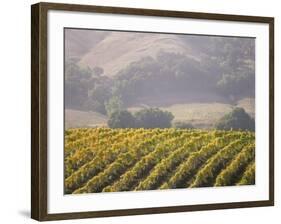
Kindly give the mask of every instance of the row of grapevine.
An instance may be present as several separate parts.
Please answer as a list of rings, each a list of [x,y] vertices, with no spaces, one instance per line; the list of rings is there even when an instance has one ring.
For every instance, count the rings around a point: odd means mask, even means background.
[[[175,151],[168,157],[164,159],[154,168],[150,174],[144,181],[140,182],[136,189],[137,190],[142,190],[157,189],[159,186],[169,175],[179,164],[193,152],[198,150],[199,149],[211,139],[211,135],[210,134],[206,134],[204,135],[200,135],[202,136],[192,138],[188,141],[181,147],[180,147]]]
[[[106,166],[112,162],[117,158],[119,154],[126,151],[128,144],[130,144],[130,138],[126,138],[121,141],[112,145],[112,146],[107,148],[106,150],[102,151],[89,162],[80,167],[77,171],[73,172],[70,176],[65,179],[65,192],[67,193],[71,193],[82,185],[87,182],[89,178],[91,178],[96,175],[103,170]]]
[[[209,158],[215,154],[222,148],[227,145],[236,138],[237,133],[231,133],[224,136],[215,138],[215,139],[206,145],[202,147],[199,151],[192,153],[187,160],[182,163],[177,169],[172,177],[165,183],[159,188],[161,189],[167,189],[178,188],[187,187],[188,181],[192,178],[193,178],[196,172]]]
[[[138,162],[135,165],[135,166],[123,175],[122,175],[118,181],[117,181],[111,186],[106,187],[103,191],[127,191],[133,189],[138,182],[147,175],[152,168],[159,162],[164,158],[166,157],[168,153],[172,153],[176,148],[183,144],[180,140],[188,139],[200,135],[199,133],[194,133],[190,134],[184,138],[181,137],[173,139],[168,139],[167,141],[163,142],[157,146],[153,152],[148,155],[144,157]]]
[[[141,144],[137,147],[129,149],[128,152],[121,156],[113,163],[99,175],[95,176],[93,179],[89,180],[85,186],[79,189],[76,193],[94,192],[98,192],[108,185],[118,177],[128,168],[136,163],[138,161],[146,160],[150,160],[146,158],[154,158],[154,156],[158,156],[158,159],[166,154],[170,152],[171,146],[171,144],[176,144],[181,138],[183,139],[187,138],[189,134],[188,133],[178,136],[171,139],[166,140],[159,142],[156,146],[153,144],[145,145],[145,146]],[[167,147],[168,146],[170,147],[168,150]]]
[[[255,184],[255,162],[251,162],[253,163],[250,163],[246,169],[246,170],[237,185],[251,185]]]
[[[159,189],[168,189],[192,187],[219,186],[255,184],[255,136],[253,132],[241,131],[199,130],[177,129],[172,128],[166,129],[129,129],[91,128],[79,128],[65,130],[65,156],[64,160],[65,174],[64,193],[71,194],[102,192],[135,191]]]
[[[120,154],[125,153],[129,150],[134,148],[138,141],[136,141],[137,136],[130,136],[117,143],[113,144],[105,150],[102,151],[92,160],[81,167],[75,172],[65,180],[65,185],[66,193],[71,192],[81,187],[93,177],[97,175],[98,173],[102,171],[116,159],[117,159]],[[155,134],[152,130],[150,139],[146,134],[141,142],[140,148],[144,149],[150,144],[155,144],[159,141],[161,141],[171,134],[167,132],[159,133],[161,134]],[[176,132],[173,134],[177,134]]]
[[[115,130],[111,129],[100,129],[100,128],[95,130],[90,133],[88,133],[85,135],[81,134],[84,132],[82,131],[78,131],[77,135],[79,136],[82,135],[82,137],[78,138],[74,138],[74,140],[72,141],[68,141],[70,140],[66,138],[65,141],[65,151],[64,149],[65,158],[66,158],[76,152],[77,150],[82,149],[85,147],[87,147],[93,144],[101,139],[105,139],[109,137],[111,137],[117,134],[118,135],[122,135],[123,133],[124,132],[119,132]]]
[[[88,134],[97,132],[98,131],[97,129],[81,128],[77,128],[75,129],[71,129],[65,130],[65,140],[67,140],[67,142],[71,142],[79,139],[83,137],[86,137]]]
[[[103,151],[110,147],[116,142],[120,141],[124,138],[133,136],[130,134],[134,133],[135,138],[141,138],[144,136],[148,137],[152,134],[149,132],[142,132],[144,131],[139,129],[135,131],[131,130],[127,132],[123,132],[118,134],[106,136],[99,136],[100,139],[94,142],[90,145],[79,150],[77,150],[71,155],[65,158],[65,176],[66,178],[72,174],[74,172],[80,167],[90,161],[97,155],[102,151]]]
[[[215,186],[225,186],[234,185],[241,176],[246,167],[250,162],[254,160],[255,156],[255,144],[246,145],[243,149],[231,163],[218,175],[216,179]]]
[[[198,187],[213,186],[215,179],[217,175],[228,163],[234,157],[243,149],[243,147],[249,143],[249,139],[245,138],[241,138],[234,141],[221,150],[207,162],[205,166],[196,174],[196,178],[190,187]]]

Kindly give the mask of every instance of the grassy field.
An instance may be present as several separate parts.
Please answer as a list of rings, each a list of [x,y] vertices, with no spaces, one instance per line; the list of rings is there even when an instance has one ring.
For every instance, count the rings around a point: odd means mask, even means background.
[[[236,106],[244,108],[249,115],[255,118],[255,104],[253,98],[245,98],[239,101],[238,101],[236,105],[227,104],[223,103],[189,103],[173,104],[169,106],[162,106],[158,107],[163,110],[171,112],[175,117],[173,121],[174,122],[180,121],[190,123],[197,128],[205,128],[209,129],[213,128],[215,123],[223,116],[228,113]],[[101,114],[96,112],[88,112],[76,110],[66,109],[65,112],[65,128],[94,127],[103,127],[107,126],[107,116]],[[131,112],[135,112],[148,106],[142,105],[137,107],[132,107],[126,108]]]
[[[244,108],[247,113],[253,118],[255,118],[255,99],[253,98],[245,98],[243,99],[242,99],[237,102],[237,106],[240,107]]]
[[[242,185],[255,184],[255,136],[253,132],[232,131],[173,129],[120,129],[98,128],[84,128],[82,129],[68,129],[65,133],[65,194],[72,194],[106,192],[132,191],[164,189],[204,187]]]
[[[250,114],[250,116],[255,117],[255,103],[253,98],[244,98],[236,103],[235,105],[230,104],[213,102],[205,103],[186,103],[172,104],[169,106],[159,106],[160,109],[171,112],[175,117],[173,121],[174,122],[180,121],[192,124],[195,128],[205,128],[209,129],[213,128],[215,123],[222,117],[226,114],[232,111],[235,106],[244,108],[246,112]],[[132,107],[128,108],[129,111],[134,112],[147,107],[146,105],[142,105],[138,107]]]
[[[106,126],[107,122],[107,117],[101,114],[94,112],[88,112],[76,110],[66,109],[65,112],[65,129],[71,128],[86,127],[93,127]]]
[[[195,127],[200,128],[212,128],[215,123],[223,116],[228,113],[233,109],[233,106],[228,104],[216,103],[191,103],[189,104],[179,104],[173,105],[169,107],[164,107],[160,109],[162,109],[171,112],[175,117],[174,121],[181,121],[185,122],[190,123]]]

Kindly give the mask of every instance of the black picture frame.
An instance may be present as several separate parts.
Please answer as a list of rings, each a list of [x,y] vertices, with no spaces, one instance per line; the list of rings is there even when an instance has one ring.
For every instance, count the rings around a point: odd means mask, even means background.
[[[242,208],[249,207],[270,206],[274,206],[274,18],[270,17],[245,16],[237,15],[214,14],[197,12],[169,11],[163,10],[110,7],[83,5],[48,3],[39,3],[32,5],[31,16],[31,26],[32,30],[31,35],[32,42],[31,47],[31,56],[32,60],[31,69],[31,126],[32,142],[31,153],[32,157],[31,168],[31,217],[39,221],[99,217],[134,215],[177,212],[182,212],[204,210],[210,210],[232,208]],[[48,152],[47,147],[47,128],[48,124],[47,113],[48,109],[47,96],[47,46],[47,24],[48,26],[47,14],[49,10],[58,10],[78,12],[92,12],[118,14],[165,17],[170,18],[191,18],[209,20],[238,21],[243,22],[264,23],[269,25],[269,86],[270,96],[269,101],[270,105],[269,110],[270,117],[269,124],[269,200],[210,204],[162,207],[144,208],[120,210],[79,212],[71,213],[48,214],[47,169],[48,164],[47,157]]]

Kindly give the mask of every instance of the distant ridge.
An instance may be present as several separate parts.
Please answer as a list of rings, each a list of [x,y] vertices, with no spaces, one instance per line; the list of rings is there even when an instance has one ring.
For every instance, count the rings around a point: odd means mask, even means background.
[[[114,76],[117,72],[126,67],[131,63],[139,60],[145,57],[151,57],[155,58],[159,52],[170,52],[183,54],[190,57],[195,58],[195,57],[191,55],[191,48],[187,44],[183,43],[182,39],[176,35],[168,34],[160,34],[154,35],[150,33],[114,32],[112,32],[88,51],[85,55],[81,57],[79,64],[83,67],[88,67],[92,68],[96,66],[101,66],[104,70],[104,74],[108,76]]]

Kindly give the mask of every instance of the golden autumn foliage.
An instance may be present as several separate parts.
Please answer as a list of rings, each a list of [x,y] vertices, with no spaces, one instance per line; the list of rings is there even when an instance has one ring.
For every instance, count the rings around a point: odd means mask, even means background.
[[[168,129],[121,129],[99,128],[82,128],[78,129],[69,129],[65,131],[65,157],[64,161],[65,173],[65,194],[129,191],[201,187],[244,185],[255,183],[255,136],[253,132],[241,131],[227,131],[166,128]]]

